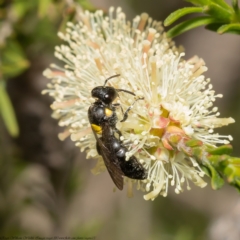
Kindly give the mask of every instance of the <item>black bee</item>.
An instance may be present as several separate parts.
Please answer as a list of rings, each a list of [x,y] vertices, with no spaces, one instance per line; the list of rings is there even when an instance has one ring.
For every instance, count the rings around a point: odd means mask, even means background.
[[[144,98],[138,98],[124,113],[120,104],[113,104],[113,102],[118,96],[118,92],[125,92],[135,96],[135,94],[129,91],[122,89],[116,89],[113,87],[105,86],[108,80],[112,78],[120,76],[119,74],[106,79],[104,85],[96,87],[92,90],[91,95],[97,100],[88,108],[88,117],[94,134],[97,142],[96,146],[98,154],[102,156],[107,169],[113,181],[117,187],[121,190],[123,189],[123,175],[129,178],[142,180],[146,179],[147,175],[146,171],[142,165],[140,164],[135,156],[131,156],[126,162],[126,155],[127,149],[125,145],[121,142],[120,138],[122,134],[116,127],[116,124],[118,120],[116,113],[116,107],[121,107],[123,118],[121,122],[125,121],[128,117],[128,113],[131,109],[136,101],[143,99]],[[97,136],[101,133],[101,137]]]

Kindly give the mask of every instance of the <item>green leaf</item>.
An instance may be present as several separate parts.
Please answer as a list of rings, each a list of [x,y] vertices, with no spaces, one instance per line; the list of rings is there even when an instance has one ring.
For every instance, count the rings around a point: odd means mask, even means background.
[[[238,0],[232,0],[232,4],[233,8],[238,8]]]
[[[221,6],[221,7],[229,10],[229,11],[233,11],[232,10],[231,6],[227,4],[225,0],[213,0],[209,1],[212,2],[210,4],[214,3],[215,4]]]
[[[86,0],[77,0],[77,1],[84,10],[95,11],[97,10],[95,6],[90,2],[92,1]]]
[[[172,38],[194,28],[207,24],[213,23],[217,21],[214,18],[206,16],[202,17],[197,17],[193,19],[188,20],[181,23],[172,28],[167,32],[167,36]]]
[[[224,175],[226,176],[229,183],[234,184],[235,184],[237,179],[240,179],[240,159],[238,158],[231,158],[226,162],[224,163],[225,167],[223,171]]]
[[[209,0],[186,0],[184,1],[189,2],[193,4],[194,5],[203,6],[208,4],[209,2]]]
[[[232,6],[235,12],[238,12],[239,10],[238,4],[238,0],[232,0]]]
[[[217,32],[218,29],[223,25],[225,24],[223,23],[212,23],[214,24],[209,24],[205,26],[205,28],[211,31]]]
[[[240,167],[240,158],[234,157],[229,157],[228,161],[230,165],[231,164],[232,164],[238,167],[239,169]]]
[[[165,20],[164,23],[165,26],[169,26],[170,25],[177,20],[183,16],[184,16],[191,13],[199,13],[203,12],[202,8],[200,7],[187,7],[185,8],[184,8],[177,10],[169,15]]]
[[[38,14],[40,18],[42,18],[46,16],[49,8],[52,2],[52,0],[38,0]]]
[[[223,145],[217,148],[208,149],[207,152],[213,155],[219,155],[228,154],[228,155],[232,153],[232,147],[229,143],[228,145]]]
[[[199,147],[203,145],[202,141],[195,139],[192,139],[188,140],[185,144],[187,145],[185,146],[192,147]]]
[[[202,7],[205,6],[210,5],[208,4],[214,3],[224,8],[231,10],[231,7],[223,0],[186,0],[184,1],[189,2],[193,4],[193,5],[202,6]]]
[[[8,39],[7,44],[1,51],[2,64],[0,66],[0,71],[5,79],[16,76],[23,72],[25,69],[29,67],[29,63],[25,56],[25,55],[20,45],[17,41],[12,40]]]
[[[211,173],[209,169],[205,166],[204,165],[200,165],[201,168],[208,177],[211,177]]]
[[[203,8],[204,13],[211,15],[214,18],[224,22],[230,22],[233,14],[233,12],[231,8],[230,9],[216,4],[217,3],[211,3],[209,4]]]
[[[201,147],[192,147],[191,149],[192,153],[192,157],[193,155],[197,160],[201,162],[202,158],[203,160],[203,155],[206,153],[202,150],[204,149],[200,146]]]
[[[207,156],[207,159],[210,161],[211,165],[212,165],[220,170],[221,168],[221,170],[225,168],[226,164],[228,164],[228,161],[230,157],[229,155],[224,154],[222,155],[211,155]]]
[[[19,132],[18,126],[13,108],[9,97],[5,89],[3,80],[0,80],[0,115],[1,115],[5,125],[10,135],[14,137],[18,136]]]
[[[236,177],[233,182],[229,183],[235,186],[238,190],[240,193],[240,177]]]
[[[61,32],[63,32],[63,34],[66,30],[66,26],[67,22],[71,21],[72,17],[72,15],[68,14],[64,14],[62,18],[61,23],[60,23],[58,31]]]
[[[234,23],[230,24],[226,24],[220,27],[220,28],[216,31],[221,34],[226,33],[235,33],[240,34],[240,23]]]
[[[15,18],[19,19],[25,16],[29,10],[30,9],[31,9],[36,2],[37,1],[25,1],[13,0],[13,2],[11,6],[12,8],[13,14]]]
[[[223,178],[221,176],[216,170],[210,163],[204,162],[206,163],[204,163],[206,167],[207,167],[210,172],[211,176],[211,185],[214,190],[220,189],[223,186],[224,182]]]

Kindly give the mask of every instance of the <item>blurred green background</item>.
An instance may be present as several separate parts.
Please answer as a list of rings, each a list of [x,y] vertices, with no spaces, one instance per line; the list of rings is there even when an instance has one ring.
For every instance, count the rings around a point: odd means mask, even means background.
[[[185,190],[181,195],[177,195],[171,190],[167,198],[159,197],[153,202],[143,201],[142,192],[135,191],[135,198],[127,199],[126,191],[112,193],[113,185],[107,173],[94,177],[89,170],[94,166],[95,160],[85,160],[85,155],[69,140],[62,142],[56,137],[61,130],[56,120],[52,119],[50,106],[52,99],[47,96],[42,96],[41,92],[49,81],[41,75],[50,64],[59,62],[54,57],[54,47],[62,43],[57,37],[57,32],[64,29],[66,21],[78,21],[77,12],[86,9],[90,10],[101,9],[105,11],[111,6],[121,6],[130,20],[137,14],[146,12],[155,19],[162,21],[173,11],[189,4],[183,1],[143,0],[39,0],[0,0],[0,237],[22,236],[47,237],[77,237],[108,240],[134,239],[147,240],[219,240],[223,239],[238,240],[240,235],[240,207],[239,196],[236,190],[226,185],[220,191],[213,191],[209,186],[204,189],[194,188],[190,191]],[[177,45],[183,45],[186,51],[186,58],[198,55],[204,59],[209,69],[205,76],[210,77],[217,93],[223,93],[225,97],[216,102],[222,117],[233,117],[237,123],[219,130],[220,134],[233,135],[234,155],[240,156],[239,140],[240,132],[238,125],[240,121],[240,41],[239,36],[229,35],[220,36],[203,28],[198,28],[181,35],[175,39]]]

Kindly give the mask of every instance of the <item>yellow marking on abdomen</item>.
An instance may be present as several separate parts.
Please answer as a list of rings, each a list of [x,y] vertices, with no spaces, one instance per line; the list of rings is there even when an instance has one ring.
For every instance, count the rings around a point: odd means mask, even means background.
[[[102,127],[99,126],[95,124],[91,124],[91,126],[94,132],[98,134],[102,134]]]
[[[105,108],[105,114],[107,117],[111,117],[113,113],[114,112],[110,109],[109,108]]]

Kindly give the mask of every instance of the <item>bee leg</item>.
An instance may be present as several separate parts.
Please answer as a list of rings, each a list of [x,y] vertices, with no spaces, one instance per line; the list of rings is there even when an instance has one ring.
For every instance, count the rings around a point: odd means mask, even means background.
[[[114,133],[115,131],[119,136],[119,140],[122,135],[121,131],[115,127],[114,129]]]
[[[123,114],[123,119],[119,122],[123,122],[126,121],[128,117],[128,113],[133,107],[135,103],[139,100],[143,100],[145,98],[142,97],[140,97],[136,99],[127,109]]]
[[[113,103],[115,104],[111,104],[115,107],[120,107],[122,114],[123,116],[124,114],[124,112],[122,107],[120,103]]]

